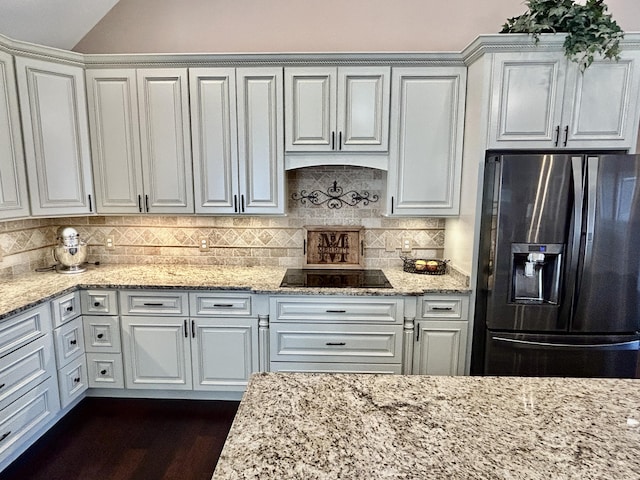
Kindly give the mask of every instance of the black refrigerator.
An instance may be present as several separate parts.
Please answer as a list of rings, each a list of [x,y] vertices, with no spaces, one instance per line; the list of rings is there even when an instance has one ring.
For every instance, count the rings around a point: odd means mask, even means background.
[[[635,155],[585,154],[489,154],[485,161],[477,290],[471,368],[472,374],[499,375],[640,378],[640,157]]]

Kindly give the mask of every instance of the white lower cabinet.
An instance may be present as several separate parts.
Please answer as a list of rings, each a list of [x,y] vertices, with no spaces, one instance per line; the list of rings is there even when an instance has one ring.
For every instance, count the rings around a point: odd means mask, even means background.
[[[305,372],[386,373],[402,373],[403,312],[404,304],[402,299],[391,297],[359,297],[306,296],[302,297],[273,297],[270,301],[270,371]]]
[[[465,373],[465,367],[468,336],[468,304],[469,300],[467,296],[443,295],[432,295],[422,297],[419,304],[420,318],[415,325],[415,343],[413,351],[413,373],[431,375],[461,375]]]
[[[51,329],[51,308],[48,302],[0,321],[0,470],[21,453],[35,440],[39,432],[53,420],[60,410],[60,401],[56,373],[56,366]]]
[[[82,323],[82,318],[78,317],[73,320],[69,321],[54,329],[54,339],[56,354],[56,361],[61,408],[65,408],[73,401],[82,395],[88,389],[88,384]]]
[[[258,369],[258,318],[251,315],[251,295],[197,293],[189,293],[189,300],[176,302],[176,298],[161,292],[121,292],[121,304],[128,305],[131,311],[147,308],[175,312],[167,315],[125,315],[121,316],[125,385],[129,389],[188,390],[207,391],[244,391],[250,375]],[[194,316],[189,317],[189,303]]]

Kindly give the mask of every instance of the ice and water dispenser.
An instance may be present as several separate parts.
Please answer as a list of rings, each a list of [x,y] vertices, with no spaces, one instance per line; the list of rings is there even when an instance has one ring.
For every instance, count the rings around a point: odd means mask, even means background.
[[[511,250],[511,292],[510,303],[539,304],[558,304],[559,298],[560,275],[561,271],[563,254],[563,244],[523,244],[513,243]]]

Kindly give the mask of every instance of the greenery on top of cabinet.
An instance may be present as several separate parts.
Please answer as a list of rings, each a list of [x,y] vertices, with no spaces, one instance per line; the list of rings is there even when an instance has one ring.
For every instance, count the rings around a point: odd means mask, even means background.
[[[607,12],[607,7],[603,0],[588,0],[578,3],[573,0],[529,0],[525,2],[529,10],[522,15],[508,19],[500,33],[528,33],[532,34],[537,44],[540,33],[568,33],[564,43],[565,55],[570,59],[578,63],[582,71],[589,67],[593,61],[596,54],[600,54],[606,58],[619,60],[620,51],[619,41],[624,37],[623,31]]]

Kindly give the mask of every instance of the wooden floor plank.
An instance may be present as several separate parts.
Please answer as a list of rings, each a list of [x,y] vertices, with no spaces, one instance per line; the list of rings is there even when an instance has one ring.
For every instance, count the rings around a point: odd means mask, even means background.
[[[211,476],[238,407],[238,402],[189,400],[162,400],[86,398],[28,450],[0,474],[0,480],[138,480],[164,479],[169,480],[209,480]]]

